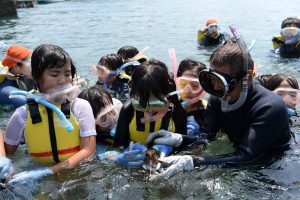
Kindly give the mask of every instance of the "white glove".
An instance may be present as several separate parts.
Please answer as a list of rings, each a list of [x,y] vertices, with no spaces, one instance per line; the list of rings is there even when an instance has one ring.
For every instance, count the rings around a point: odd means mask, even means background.
[[[173,175],[182,171],[191,171],[194,169],[194,165],[192,157],[188,155],[184,155],[182,156],[171,156],[163,158],[161,160],[166,163],[170,164],[170,166],[165,170],[161,173],[153,175],[152,174],[149,180],[153,181],[162,179],[166,179]]]
[[[161,129],[161,130],[154,132],[150,133],[147,137],[146,144],[148,144],[152,142],[152,140],[154,144],[161,144],[168,145],[172,146],[177,147],[181,145],[183,139],[181,134],[175,133]]]
[[[13,170],[13,165],[10,159],[7,158],[3,156],[0,156],[0,179],[5,178],[11,174],[12,173],[14,169]]]
[[[43,177],[48,176],[53,174],[52,170],[50,168],[46,167],[44,168],[39,168],[34,170],[28,171],[24,171],[13,176],[11,180],[8,182],[11,184],[17,183],[21,183],[22,184],[28,182],[26,181],[31,181],[35,179],[37,180]]]

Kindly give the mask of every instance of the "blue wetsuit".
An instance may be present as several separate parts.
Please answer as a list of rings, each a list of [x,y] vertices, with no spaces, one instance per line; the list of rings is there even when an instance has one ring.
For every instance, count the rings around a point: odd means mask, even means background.
[[[23,105],[26,104],[26,98],[23,96],[18,97],[14,98],[9,98],[9,95],[11,91],[21,90],[19,88],[16,80],[10,80],[6,78],[0,85],[0,104],[2,105],[6,104],[9,105],[13,105],[18,107]]]
[[[288,149],[291,136],[289,125],[289,119],[286,106],[281,97],[263,87],[255,80],[253,80],[253,84],[249,88],[247,98],[243,106],[237,110],[226,113],[221,112],[221,101],[216,97],[211,97],[204,118],[204,125],[209,138],[213,138],[220,131],[226,133],[236,149],[235,152],[229,154],[213,156],[201,158],[194,157],[194,162],[195,166],[206,164],[233,164],[246,163],[265,155],[273,155]],[[186,145],[190,139],[184,137],[182,145]]]

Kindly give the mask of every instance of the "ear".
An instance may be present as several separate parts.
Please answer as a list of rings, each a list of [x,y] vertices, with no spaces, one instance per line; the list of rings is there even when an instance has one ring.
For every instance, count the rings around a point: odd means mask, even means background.
[[[250,69],[248,71],[248,75],[249,79],[252,79],[255,74],[253,73],[255,73],[254,70]]]

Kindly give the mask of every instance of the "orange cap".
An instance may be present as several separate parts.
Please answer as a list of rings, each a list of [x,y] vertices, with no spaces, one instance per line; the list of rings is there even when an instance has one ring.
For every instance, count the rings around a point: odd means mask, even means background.
[[[2,62],[3,67],[4,66],[7,66],[8,68],[12,68],[15,64],[22,61],[23,59],[32,54],[32,52],[28,49],[24,47],[17,45],[13,45],[9,47],[6,53],[6,55]]]
[[[212,19],[208,19],[206,22],[206,27],[207,27],[211,24],[215,23],[219,23],[218,22],[216,19],[210,18]]]

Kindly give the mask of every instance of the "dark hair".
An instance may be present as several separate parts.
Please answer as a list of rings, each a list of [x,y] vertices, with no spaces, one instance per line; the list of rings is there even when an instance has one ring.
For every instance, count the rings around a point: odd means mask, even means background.
[[[113,54],[115,53],[111,54],[108,54],[104,56],[102,56],[98,63],[100,65],[106,66],[107,68],[111,70],[115,70],[119,68],[123,63],[123,61],[121,57],[117,54]]]
[[[123,60],[126,60],[133,57],[139,53],[138,49],[137,48],[133,46],[127,45],[128,46],[124,46],[119,49],[117,53],[119,55],[120,55]]]
[[[76,69],[71,58],[67,52],[65,50],[58,46],[49,44],[42,44],[35,49],[32,54],[31,60],[32,70],[32,76],[35,81],[38,82],[42,79],[43,74],[46,69],[59,68],[63,67],[65,64],[70,63],[71,67],[71,72],[72,78],[74,77],[76,73]]]
[[[93,110],[93,114],[95,119],[99,113],[100,113],[101,109],[105,107],[105,102],[107,101],[113,104],[112,98],[111,96],[106,89],[101,86],[99,86],[95,85],[82,91],[81,92],[78,97],[86,100],[89,102]]]
[[[182,75],[185,71],[190,70],[196,69],[197,70],[197,74],[201,73],[199,72],[205,69],[206,67],[206,65],[201,62],[194,60],[190,58],[185,58],[187,59],[182,60],[179,65],[177,73],[177,77],[183,76]]]
[[[169,92],[169,78],[168,69],[166,65],[162,62],[154,59],[150,59],[149,61],[143,63],[139,66],[136,67],[133,73],[131,82],[131,86],[132,90],[131,89],[130,96],[133,97],[137,96],[139,97],[141,101],[148,103],[149,101],[150,95],[152,94],[157,98],[161,100],[163,100],[162,96],[166,96]]]
[[[210,65],[214,67],[229,67],[233,76],[240,78],[247,74],[249,72],[246,72],[243,66],[244,66],[244,59],[243,54],[239,47],[239,46],[234,38],[229,39],[231,40],[226,41],[224,45],[216,49],[211,56],[209,60],[210,61]],[[248,63],[248,69],[253,69],[254,64],[249,52],[246,55]]]
[[[262,74],[264,75],[260,75],[255,78],[260,82],[260,83],[262,86],[268,89],[269,89],[269,81],[272,76],[272,74]]]
[[[289,17],[285,19],[282,21],[281,27],[282,29],[288,27],[292,24],[296,25],[297,28],[300,28],[300,19],[296,17]]]
[[[268,89],[272,91],[279,87],[280,85],[283,81],[287,81],[287,82],[291,87],[295,89],[299,89],[298,81],[292,76],[285,73],[278,73],[280,74],[276,74],[270,77],[268,84]]]

